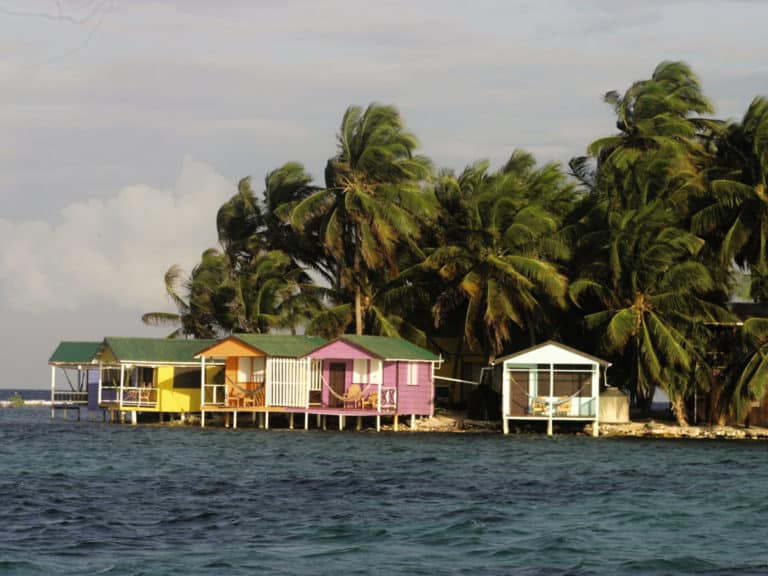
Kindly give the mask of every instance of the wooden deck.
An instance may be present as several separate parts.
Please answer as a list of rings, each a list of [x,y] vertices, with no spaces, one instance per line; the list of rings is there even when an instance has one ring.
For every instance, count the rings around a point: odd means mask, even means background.
[[[211,413],[224,414],[226,427],[238,428],[238,416],[250,414],[254,423],[258,421],[260,427],[269,428],[269,415],[274,414],[285,414],[289,416],[289,428],[294,430],[294,419],[296,415],[304,415],[303,421],[299,420],[304,430],[310,429],[310,417],[314,416],[317,420],[315,426],[323,429],[336,427],[328,423],[327,417],[331,417],[337,420],[338,429],[343,430],[346,425],[347,418],[351,417],[356,419],[356,429],[360,430],[362,425],[362,417],[376,418],[376,427],[377,431],[381,429],[381,417],[393,417],[396,430],[398,417],[393,408],[379,410],[366,408],[310,406],[309,408],[299,407],[232,406],[216,406],[203,406],[202,411],[207,414]],[[201,424],[205,427],[205,421],[201,419]]]

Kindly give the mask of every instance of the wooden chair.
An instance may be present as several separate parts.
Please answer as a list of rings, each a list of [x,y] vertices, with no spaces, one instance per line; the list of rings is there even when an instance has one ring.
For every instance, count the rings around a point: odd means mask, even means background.
[[[537,398],[532,398],[531,407],[531,413],[535,416],[546,415],[548,412],[548,406],[547,401],[543,398]]]
[[[350,386],[345,393],[343,397],[344,406],[346,407],[348,404],[352,404],[352,407],[355,408],[362,404],[362,390],[359,384],[353,382]]]
[[[555,407],[555,415],[560,416],[566,416],[570,415],[572,404],[571,399],[567,397],[558,398],[558,402]]]
[[[362,400],[362,408],[365,409],[367,408],[372,409],[377,409],[378,405],[378,391],[372,391],[367,397]]]

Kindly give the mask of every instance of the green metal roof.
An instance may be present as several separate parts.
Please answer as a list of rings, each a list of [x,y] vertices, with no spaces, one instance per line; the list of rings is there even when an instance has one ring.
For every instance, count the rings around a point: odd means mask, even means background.
[[[385,360],[402,360],[439,361],[439,357],[428,351],[404,339],[398,338],[380,336],[360,335],[343,335],[339,339],[347,342]]]
[[[101,347],[108,347],[119,362],[152,362],[172,364],[181,364],[198,363],[193,356],[199,351],[214,344],[216,340],[202,339],[168,339],[146,338],[114,337],[106,337]]]
[[[101,343],[99,342],[73,341],[61,341],[49,359],[49,364],[86,364],[91,363],[94,359]]]
[[[246,334],[234,334],[233,337],[252,347],[261,351],[267,356],[297,358],[305,355],[311,351],[327,343],[324,338],[317,336],[295,335],[267,334]]]

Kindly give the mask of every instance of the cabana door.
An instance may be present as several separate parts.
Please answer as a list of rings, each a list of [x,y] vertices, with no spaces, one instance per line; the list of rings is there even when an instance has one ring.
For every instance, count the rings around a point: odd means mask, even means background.
[[[329,386],[331,390],[340,396],[343,396],[345,392],[346,372],[346,363],[331,363],[329,369]],[[329,407],[339,407],[344,406],[342,402],[332,394],[329,394]]]

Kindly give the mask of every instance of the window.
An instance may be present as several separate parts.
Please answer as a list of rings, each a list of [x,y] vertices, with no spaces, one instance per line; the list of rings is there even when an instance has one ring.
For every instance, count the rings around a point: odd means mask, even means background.
[[[382,361],[380,360],[370,360],[370,384],[382,384],[383,380]]]
[[[253,373],[252,382],[263,382],[265,379],[265,374],[266,358],[262,356],[253,358],[252,371],[253,369],[252,375]]]
[[[353,359],[353,383],[364,384],[368,382],[368,359]]]
[[[200,368],[190,367],[176,367],[174,369],[173,388],[200,388],[201,382],[201,372]]]
[[[408,364],[408,386],[415,386],[419,385],[419,367],[420,367],[419,363],[412,362]]]

